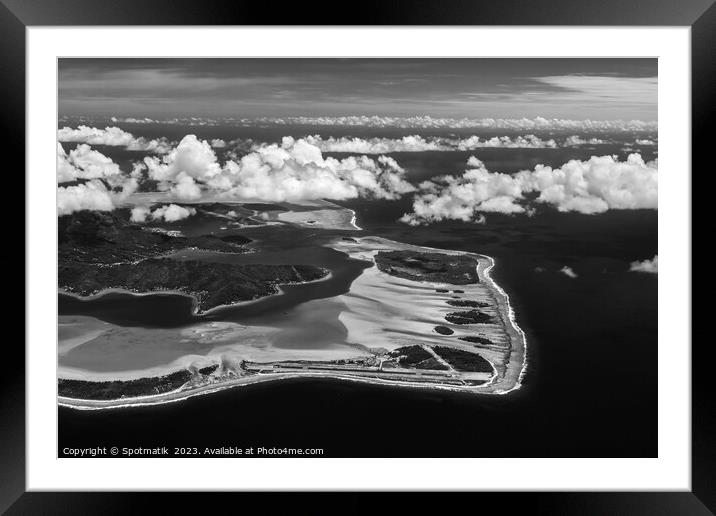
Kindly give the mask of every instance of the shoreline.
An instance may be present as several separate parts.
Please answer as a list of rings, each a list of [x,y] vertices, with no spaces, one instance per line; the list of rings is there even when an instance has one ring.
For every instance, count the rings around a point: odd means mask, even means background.
[[[484,272],[485,277],[490,281],[492,287],[500,293],[505,299],[508,319],[513,331],[517,332],[521,346],[520,350],[522,355],[521,364],[522,364],[514,386],[505,391],[496,392],[496,394],[506,394],[514,390],[520,389],[522,385],[522,381],[527,370],[528,365],[527,356],[527,338],[525,333],[517,323],[515,317],[515,312],[509,300],[509,296],[494,280],[489,273],[496,264],[496,260],[490,256],[484,255],[491,262],[489,267],[486,268]],[[511,345],[510,353],[512,354],[515,350]]]
[[[313,371],[254,375],[212,384],[205,384],[189,390],[180,389],[156,395],[122,398],[111,400],[101,400],[70,398],[58,396],[58,405],[67,408],[78,410],[103,410],[158,405],[179,402],[197,396],[206,395],[222,391],[265,382],[295,379],[324,379],[353,382],[400,388],[426,390],[436,390],[488,395],[505,394],[500,392],[491,392],[482,390],[488,383],[475,386],[460,386],[445,384],[427,384],[377,378],[370,378],[330,372],[325,372]]]
[[[277,292],[249,300],[242,301],[238,301],[234,303],[218,305],[205,310],[199,310],[199,302],[195,295],[178,290],[173,289],[144,292],[137,292],[127,289],[119,287],[112,287],[100,290],[99,292],[86,296],[58,288],[58,294],[66,295],[80,301],[95,301],[109,294],[116,293],[130,295],[140,297],[156,295],[174,295],[186,297],[192,300],[192,308],[191,315],[197,316],[201,317],[223,309],[250,305],[275,296],[285,295],[285,293],[281,288],[282,286],[301,285],[321,282],[330,280],[332,277],[332,272],[328,270],[328,274],[318,279],[302,282],[289,282],[276,284]]]
[[[486,394],[506,394],[520,388],[527,369],[527,336],[517,323],[515,313],[510,301],[509,296],[495,281],[490,272],[496,265],[496,261],[492,256],[466,251],[450,250],[404,243],[381,237],[369,236],[356,238],[358,243],[371,241],[390,245],[400,250],[428,251],[451,255],[473,256],[477,261],[477,270],[478,278],[484,278],[491,289],[497,294],[496,298],[500,314],[506,316],[505,327],[510,337],[509,359],[506,367],[505,378],[514,364],[513,356],[517,351],[521,365],[519,372],[512,370],[513,385],[504,390],[495,387],[495,383],[504,383],[497,380],[497,376],[493,376],[490,382],[476,387]],[[438,285],[438,283],[430,282],[424,284]],[[483,261],[489,262],[485,267]],[[494,368],[495,364],[490,361]]]
[[[58,396],[58,405],[70,408],[98,410],[112,408],[153,405],[179,401],[193,397],[250,384],[294,378],[328,378],[380,385],[410,388],[496,395],[504,395],[520,388],[527,369],[527,341],[525,333],[516,322],[514,310],[510,303],[509,296],[495,281],[490,274],[496,263],[495,259],[489,256],[471,252],[448,250],[402,243],[378,237],[358,237],[356,244],[372,243],[399,249],[408,249],[435,252],[451,255],[464,255],[476,257],[478,278],[493,292],[510,343],[503,376],[499,377],[495,364],[490,360],[494,372],[489,381],[479,385],[458,385],[434,383],[432,384],[380,378],[371,378],[337,372],[324,372],[313,369],[299,372],[259,374],[201,385],[183,390],[184,386],[176,390],[156,395],[110,400],[97,400],[69,398]],[[109,289],[92,296],[83,297],[72,293],[66,293],[84,300],[100,297],[112,291],[128,293],[134,295],[177,294],[193,298],[190,294],[182,292],[161,291],[144,293],[136,293],[119,289]],[[231,305],[255,303],[270,296],[264,296],[255,300],[246,301]],[[307,283],[328,280],[331,275],[330,271],[325,277]],[[273,295],[283,294],[279,286],[279,292]],[[204,313],[223,307],[215,307]]]

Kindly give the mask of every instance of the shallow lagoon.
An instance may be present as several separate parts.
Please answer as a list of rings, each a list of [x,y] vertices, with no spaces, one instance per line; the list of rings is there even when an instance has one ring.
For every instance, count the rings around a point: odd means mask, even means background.
[[[254,342],[250,344],[289,349],[331,349],[342,345],[347,331],[338,319],[342,303],[329,299],[348,292],[351,284],[371,262],[350,258],[344,253],[322,246],[329,238],[341,237],[342,232],[321,232],[317,238],[316,231],[297,228],[270,227],[236,231],[255,240],[249,253],[233,254],[189,250],[171,255],[178,260],[187,259],[242,264],[297,264],[316,265],[330,270],[330,277],[316,282],[281,286],[281,294],[265,297],[253,302],[215,309],[202,316],[192,314],[192,299],[178,294],[162,294],[138,296],[127,293],[111,292],[90,301],[59,294],[59,316],[87,315],[112,324],[134,328],[153,328],[154,333],[132,330],[132,338],[122,341],[120,327],[114,330],[111,338],[99,338],[76,346],[58,358],[61,367],[99,371],[139,370],[169,364],[186,355],[204,355],[215,346],[180,338],[178,331],[213,321],[229,322],[243,325],[274,328],[278,331],[269,340]]]

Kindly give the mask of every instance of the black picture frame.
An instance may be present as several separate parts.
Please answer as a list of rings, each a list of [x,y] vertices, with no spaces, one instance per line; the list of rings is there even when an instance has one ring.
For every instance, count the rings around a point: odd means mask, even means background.
[[[692,169],[712,170],[706,155],[710,151],[709,138],[716,106],[716,62],[713,51],[716,40],[716,7],[713,0],[609,0],[593,1],[559,0],[525,2],[521,0],[481,1],[367,1],[343,6],[335,2],[279,3],[223,0],[125,0],[121,2],[100,2],[96,0],[1,0],[0,5],[0,86],[5,149],[24,149],[25,140],[25,29],[30,26],[123,25],[414,25],[691,26],[692,44]],[[716,514],[716,411],[712,407],[710,343],[705,339],[695,341],[692,351],[692,492],[590,493],[479,493],[477,504],[482,511],[521,507],[533,514]],[[25,491],[25,354],[14,338],[5,340],[6,366],[0,378],[0,510],[12,514],[61,514],[136,513],[159,502],[165,512],[191,508],[186,493],[142,493],[129,495],[118,493],[42,493]],[[344,503],[342,512],[365,511],[384,502],[354,493]],[[247,508],[256,495],[222,493],[203,496],[201,504],[237,503],[237,495]],[[24,152],[16,151],[8,158],[17,171],[25,168]],[[295,495],[289,500],[293,510],[302,506],[315,507],[303,496]],[[401,499],[401,504],[418,504],[427,509],[422,495]],[[17,224],[16,243],[24,229]],[[286,500],[273,497],[272,505]],[[25,277],[33,272],[25,268]]]

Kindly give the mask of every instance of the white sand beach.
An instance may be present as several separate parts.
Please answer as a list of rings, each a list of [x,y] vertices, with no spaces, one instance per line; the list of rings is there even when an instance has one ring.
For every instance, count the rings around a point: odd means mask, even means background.
[[[489,271],[494,265],[493,259],[482,255],[415,246],[376,237],[366,237],[350,240],[336,239],[328,245],[355,258],[372,260],[376,253],[382,250],[407,250],[469,255],[477,260],[480,283],[462,285],[414,281],[393,276],[380,271],[375,265],[364,272],[351,286],[350,292],[338,298],[348,307],[339,317],[348,330],[347,341],[390,350],[403,346],[418,344],[445,346],[475,352],[492,363],[499,375],[488,385],[475,388],[502,394],[518,387],[525,367],[524,358],[525,339],[522,330],[516,325],[507,295],[497,286],[489,275]],[[456,297],[455,290],[460,291],[459,298],[489,303],[489,307],[479,309],[493,317],[495,323],[474,325],[458,325],[447,322],[444,318],[446,314],[462,310],[446,303]],[[489,339],[495,346],[486,347],[459,340],[460,336],[481,336]],[[455,333],[446,337],[433,331],[436,325],[448,327]]]

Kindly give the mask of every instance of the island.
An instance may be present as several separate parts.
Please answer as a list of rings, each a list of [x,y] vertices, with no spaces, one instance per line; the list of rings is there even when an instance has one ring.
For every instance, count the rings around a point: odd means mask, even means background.
[[[183,249],[190,248],[222,252],[247,252],[242,246],[251,240],[239,235],[187,237],[165,231],[145,231],[143,227],[130,223],[119,214],[108,214],[99,212],[81,211],[59,219],[59,252],[58,283],[62,292],[83,297],[97,296],[109,291],[118,291],[142,294],[162,292],[186,294],[193,298],[195,313],[200,314],[215,308],[252,300],[279,293],[278,285],[313,281],[325,278],[330,272],[319,267],[300,265],[227,264],[195,260],[179,260],[168,257],[158,257]]]
[[[365,382],[404,388],[451,390],[485,394],[506,394],[520,387],[526,366],[526,338],[516,322],[507,294],[489,276],[496,262],[486,255],[411,245],[373,236],[356,236],[355,213],[325,202],[299,207],[285,203],[270,205],[233,203],[203,203],[206,217],[271,212],[273,225],[224,229],[214,232],[199,231],[206,222],[184,224],[181,231],[166,224],[135,224],[120,209],[110,213],[80,212],[60,219],[59,291],[90,300],[112,289],[146,295],[173,292],[193,297],[195,320],[174,327],[154,328],[99,319],[92,314],[60,317],[59,404],[80,409],[101,409],[163,403],[259,382],[308,377]],[[234,311],[214,313],[217,308]]]
[[[238,236],[230,238],[207,235],[187,237],[180,231],[163,228],[155,224],[137,224],[130,221],[129,210],[117,210],[110,212],[83,210],[71,214],[58,217],[58,256],[60,266],[74,263],[108,265],[120,263],[134,263],[143,259],[162,255],[186,248],[195,248],[223,252],[247,252],[243,245],[249,243],[250,239]]]

